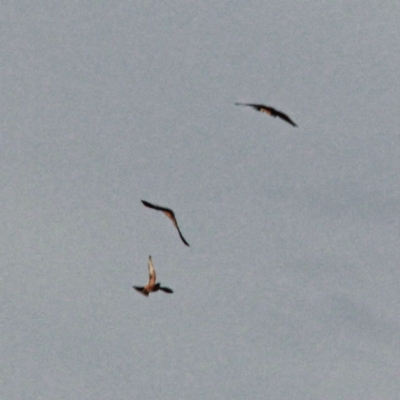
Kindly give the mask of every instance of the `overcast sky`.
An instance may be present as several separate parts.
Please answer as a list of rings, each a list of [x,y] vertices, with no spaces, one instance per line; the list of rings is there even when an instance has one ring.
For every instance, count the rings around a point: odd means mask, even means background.
[[[20,0],[0,5],[1,81],[0,192],[1,398],[14,400],[139,399],[217,399],[398,400],[400,391],[400,83],[400,3],[394,0],[372,1],[174,1],[65,2]],[[175,290],[173,294],[157,292],[146,298],[132,289],[132,285],[144,285],[148,280],[147,259],[151,253],[159,282]],[[298,128],[247,107],[234,106],[235,101],[267,104],[285,112],[298,124]],[[172,224],[163,214],[143,207],[141,199],[172,208],[189,247],[184,246]]]

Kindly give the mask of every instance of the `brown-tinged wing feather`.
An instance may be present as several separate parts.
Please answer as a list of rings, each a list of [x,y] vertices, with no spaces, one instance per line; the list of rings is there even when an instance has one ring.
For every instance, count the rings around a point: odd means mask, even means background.
[[[278,117],[282,119],[290,124],[295,127],[297,127],[297,126],[289,117],[289,116],[280,111],[277,110],[272,107],[267,106],[262,104],[257,104],[247,103],[249,104],[243,103],[234,103],[237,105],[248,106],[252,107],[261,112],[263,112],[274,117]]]
[[[150,203],[146,201],[142,200],[141,201],[144,206],[157,210],[162,211],[165,213],[168,213],[174,215],[174,213],[171,209],[163,207],[153,204]]]
[[[134,289],[146,296],[150,295],[149,294],[147,290],[145,290],[145,287],[143,287],[133,286]]]
[[[152,260],[151,256],[150,255],[148,261],[149,277],[149,281],[147,286],[152,287],[155,285],[156,281],[156,274]]]
[[[259,111],[267,114],[271,116],[275,116],[276,115],[276,111],[273,108],[262,105],[261,105],[256,109]]]
[[[178,232],[180,237],[184,244],[190,247],[188,243],[184,238],[180,230],[174,213],[171,209],[152,204],[146,201],[142,200],[141,199],[142,202],[146,207],[161,211],[169,218],[170,218]]]

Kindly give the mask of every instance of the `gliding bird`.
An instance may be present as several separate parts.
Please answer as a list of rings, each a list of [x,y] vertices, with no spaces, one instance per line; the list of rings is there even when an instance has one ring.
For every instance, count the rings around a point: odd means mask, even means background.
[[[270,115],[275,118],[276,117],[278,117],[282,119],[290,124],[295,127],[297,127],[297,126],[289,117],[289,116],[280,111],[268,106],[261,104],[234,103],[236,104],[234,105],[249,106],[253,108],[258,111],[263,112]]]
[[[171,219],[175,227],[178,231],[180,237],[183,242],[186,246],[189,246],[188,242],[185,240],[179,228],[174,212],[170,209],[156,205],[155,205],[143,200],[141,200],[144,206],[157,210],[162,211],[167,217]]]

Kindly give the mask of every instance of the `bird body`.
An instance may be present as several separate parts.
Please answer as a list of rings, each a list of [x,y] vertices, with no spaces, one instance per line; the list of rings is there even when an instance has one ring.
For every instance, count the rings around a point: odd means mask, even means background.
[[[252,107],[253,108],[258,111],[265,113],[273,117],[278,117],[282,119],[290,124],[295,127],[297,127],[297,125],[290,119],[288,115],[285,114],[280,111],[268,106],[262,104],[242,103],[235,103],[235,105],[248,106]]]
[[[148,296],[150,292],[155,292],[159,290],[161,290],[167,293],[173,293],[173,292],[170,288],[166,287],[162,287],[160,283],[156,283],[156,273],[153,265],[151,256],[149,256],[148,262],[149,276],[149,280],[146,286],[142,287],[137,286],[133,286],[133,288],[141,293],[146,296]]]
[[[146,201],[142,200],[141,200],[144,206],[160,211],[162,211],[173,223],[178,232],[181,239],[186,246],[189,246],[188,242],[185,240],[180,230],[174,213],[171,209],[152,204]]]

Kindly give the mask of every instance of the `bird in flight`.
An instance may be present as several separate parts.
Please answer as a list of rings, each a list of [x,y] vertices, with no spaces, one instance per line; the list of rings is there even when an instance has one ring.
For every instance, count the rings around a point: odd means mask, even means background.
[[[256,110],[270,115],[274,117],[278,117],[282,119],[290,124],[295,127],[297,127],[297,126],[289,117],[289,116],[271,107],[261,104],[255,104],[239,103],[235,103],[235,105],[248,106],[252,107]]]
[[[153,265],[151,256],[149,256],[148,262],[149,276],[149,280],[146,286],[143,287],[135,286],[132,287],[141,293],[146,296],[149,296],[150,291],[151,292],[155,292],[159,290],[161,290],[167,293],[174,293],[172,292],[174,291],[167,287],[162,287],[160,283],[156,283],[156,273]]]
[[[170,209],[166,208],[156,205],[150,203],[146,201],[142,200],[143,205],[149,208],[150,208],[161,211],[169,218],[171,219],[175,227],[178,231],[180,237],[183,242],[186,246],[189,246],[188,242],[185,240],[179,228],[174,212]]]

